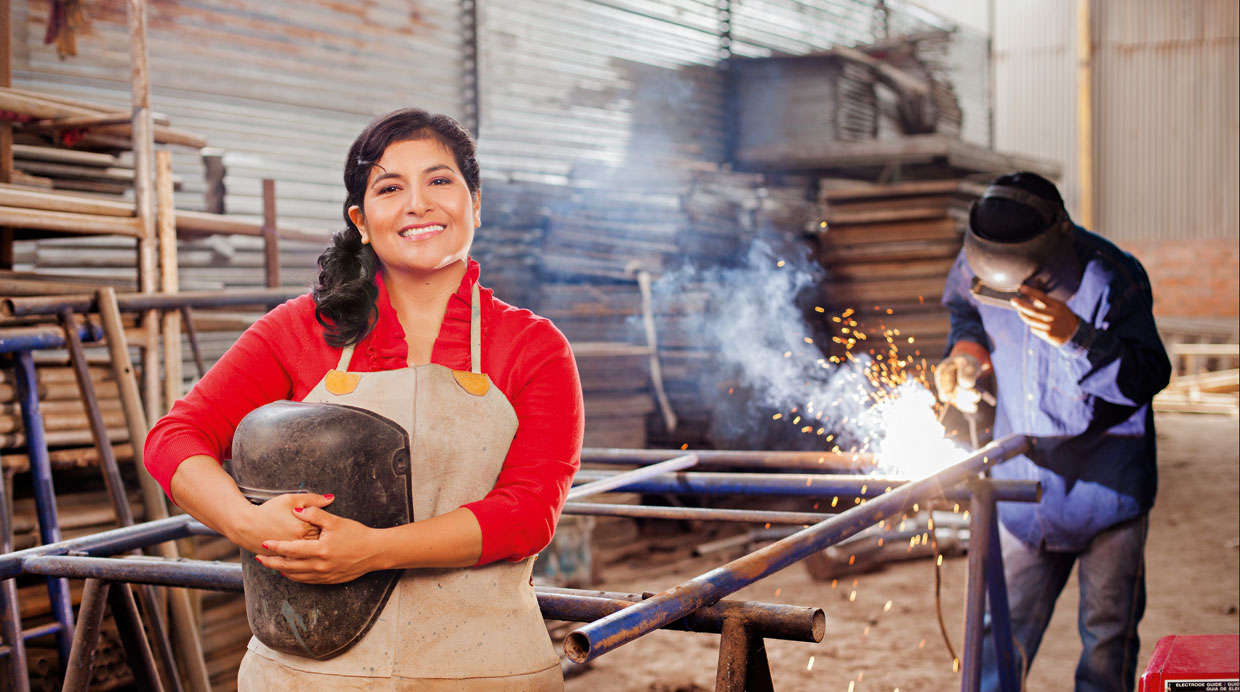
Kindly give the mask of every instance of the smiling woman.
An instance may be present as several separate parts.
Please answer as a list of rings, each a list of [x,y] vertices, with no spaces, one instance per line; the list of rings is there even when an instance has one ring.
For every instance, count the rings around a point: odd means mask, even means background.
[[[481,207],[480,175],[471,137],[453,119],[410,108],[377,118],[355,141],[345,162],[345,223],[319,261],[319,280],[312,293],[275,308],[248,331],[149,435],[144,462],[179,506],[241,547],[252,640],[238,676],[240,690],[563,690],[562,678],[530,582],[532,556],[548,544],[579,461],[583,426],[582,397],[575,364],[566,339],[549,321],[504,303],[478,284],[480,270],[469,254]],[[237,482],[220,467],[231,453]],[[392,506],[391,516],[375,517],[377,506]]]

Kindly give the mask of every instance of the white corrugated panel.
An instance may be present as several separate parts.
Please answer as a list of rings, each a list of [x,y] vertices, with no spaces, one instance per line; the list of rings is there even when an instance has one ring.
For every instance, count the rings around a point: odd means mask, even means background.
[[[718,14],[712,3],[684,0],[657,3],[646,0],[517,0],[479,4],[480,128],[480,157],[487,172],[551,181],[564,180],[575,166],[621,167],[655,152],[673,159],[719,160],[723,154],[723,76],[712,69],[719,53]]]
[[[994,3],[995,29],[993,54],[995,75],[995,149],[1031,155],[1057,162],[1062,166],[1063,176],[1058,183],[1070,213],[1077,213],[1079,206],[1077,194],[1077,141],[1075,0],[1007,0]]]
[[[409,0],[381,0],[358,4],[316,0],[223,0],[206,3],[166,0],[150,0],[148,4],[148,43],[152,109],[170,116],[173,126],[206,135],[210,145],[225,150],[228,213],[261,214],[261,178],[277,178],[277,205],[281,220],[328,229],[339,225],[343,193],[340,176],[347,146],[371,117],[395,108],[412,105],[459,116],[463,113],[461,23],[457,3],[428,4]],[[77,35],[78,55],[64,60],[42,42],[50,9],[47,0],[14,0],[13,5],[13,85],[127,108],[130,101],[128,32],[124,0],[106,0],[84,3],[90,26]],[[186,181],[177,203],[183,208],[202,207],[202,168],[196,152],[176,146],[173,169]]]
[[[1238,67],[1238,4],[1232,0],[1166,2],[1159,0],[1093,0],[1094,71],[1093,103],[1095,228],[1118,241],[1238,236],[1237,190],[1240,161]],[[1079,209],[1077,130],[1077,0],[1012,0],[995,4],[996,148],[1047,157],[1062,164],[1065,175],[1058,183],[1072,213]]]
[[[1240,12],[1235,0],[1203,0],[1192,2],[1164,2],[1156,0],[1107,1],[1099,4],[1097,18],[1096,88],[1098,228],[1108,236],[1120,240],[1149,240],[1236,237],[1238,233],[1237,198],[1240,146],[1237,105],[1240,94],[1238,27]]]

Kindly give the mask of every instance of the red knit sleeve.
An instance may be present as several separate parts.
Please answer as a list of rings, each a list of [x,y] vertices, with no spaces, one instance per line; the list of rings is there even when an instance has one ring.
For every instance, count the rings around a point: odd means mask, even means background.
[[[152,427],[144,446],[144,464],[171,499],[170,482],[180,463],[191,456],[206,455],[221,460],[228,458],[234,431],[240,420],[254,408],[273,401],[290,398],[296,385],[294,370],[311,366],[323,359],[326,346],[316,347],[314,341],[322,342],[315,331],[305,325],[307,309],[312,323],[313,304],[307,295],[279,306],[252,325],[191,390],[185,397],[174,404],[170,412]]]
[[[539,552],[549,544],[574,475],[579,467],[584,427],[583,399],[575,360],[567,340],[548,320],[535,317],[525,333],[508,335],[490,334],[492,347],[501,349],[513,344],[515,363],[505,379],[510,386],[505,390],[518,418],[518,428],[494,488],[485,498],[464,506],[474,513],[481,527],[482,549],[478,565],[502,559],[517,561]]]

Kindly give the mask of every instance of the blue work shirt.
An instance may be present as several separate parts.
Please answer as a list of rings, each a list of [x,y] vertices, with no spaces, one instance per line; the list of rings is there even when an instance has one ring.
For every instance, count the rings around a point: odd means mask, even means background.
[[[958,341],[971,341],[989,350],[996,380],[995,437],[1021,432],[1035,437],[1035,450],[992,468],[993,478],[1041,481],[1044,493],[1041,503],[999,503],[998,513],[1006,528],[1029,545],[1053,551],[1081,551],[1098,532],[1148,511],[1153,505],[1157,484],[1154,419],[1150,401],[1169,382],[1170,364],[1152,316],[1152,293],[1145,270],[1135,258],[1095,233],[1074,226],[1071,239],[1084,271],[1079,289],[1066,303],[1081,321],[1071,339],[1058,348],[1035,336],[1014,310],[978,303],[968,291],[973,274],[961,251],[947,279],[942,302],[952,312],[948,350]]]

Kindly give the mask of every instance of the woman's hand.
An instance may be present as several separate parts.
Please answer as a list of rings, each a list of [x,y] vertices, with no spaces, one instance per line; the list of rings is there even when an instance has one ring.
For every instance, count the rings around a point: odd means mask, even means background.
[[[1077,329],[1080,319],[1064,302],[1051,297],[1041,291],[1023,284],[1020,288],[1021,296],[1011,300],[1021,319],[1027,324],[1034,335],[1055,346],[1060,346],[1069,340]]]
[[[299,513],[308,507],[317,508],[328,506],[334,498],[331,494],[321,495],[306,493],[290,493],[277,496],[259,505],[251,505],[245,521],[237,522],[230,538],[233,542],[251,552],[259,554],[269,553],[261,546],[265,540],[313,540],[319,537],[319,528],[300,519]]]
[[[273,537],[260,543],[264,553],[256,557],[263,566],[279,571],[293,581],[318,584],[331,584],[351,581],[369,572],[385,568],[377,560],[382,551],[377,531],[358,522],[334,515],[322,509],[322,505],[308,504],[302,507],[294,507],[290,512],[303,526],[304,535],[315,534],[317,538],[280,539]]]

